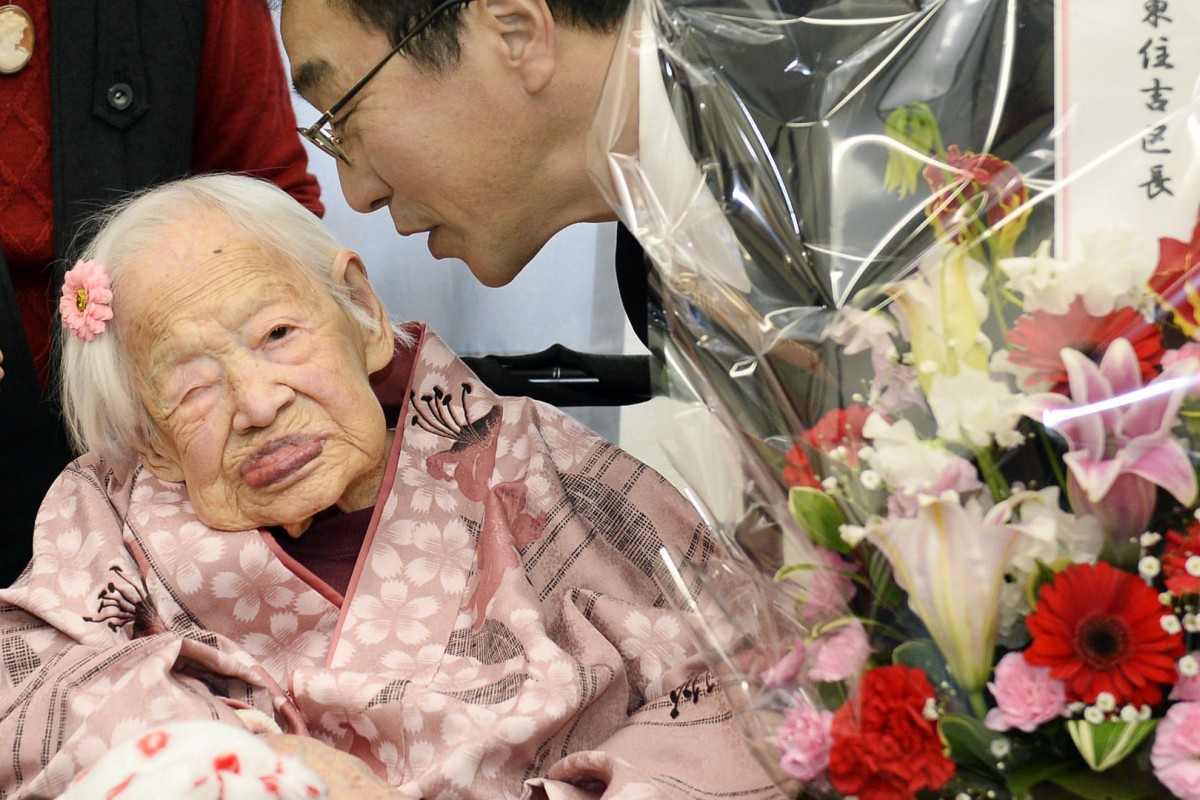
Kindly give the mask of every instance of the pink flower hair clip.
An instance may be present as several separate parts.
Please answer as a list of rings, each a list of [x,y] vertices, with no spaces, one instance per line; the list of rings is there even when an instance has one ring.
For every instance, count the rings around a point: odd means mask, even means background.
[[[106,266],[100,262],[80,260],[66,273],[60,303],[60,312],[63,324],[78,338],[88,343],[105,330],[107,321],[114,315],[111,307],[112,295]]]

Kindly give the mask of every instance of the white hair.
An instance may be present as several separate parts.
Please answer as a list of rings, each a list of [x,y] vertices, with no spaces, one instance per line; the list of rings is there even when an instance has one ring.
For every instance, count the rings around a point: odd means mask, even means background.
[[[271,182],[241,175],[212,174],[173,181],[131,196],[93,218],[88,229],[97,231],[80,255],[81,259],[98,261],[107,267],[111,286],[116,287],[123,272],[142,261],[148,249],[170,237],[175,225],[204,213],[216,212],[240,227],[265,248],[298,267],[316,285],[327,290],[350,319],[374,332],[378,325],[334,278],[331,270],[336,254],[343,248],[316,216]],[[61,347],[60,392],[68,432],[78,452],[94,452],[118,472],[126,472],[136,463],[138,450],[149,445],[157,433],[137,391],[127,349],[123,346],[117,324],[121,314],[119,291],[115,290],[112,305],[114,316],[106,331],[88,343],[60,329]],[[411,344],[411,337],[393,325],[393,331],[401,344]]]

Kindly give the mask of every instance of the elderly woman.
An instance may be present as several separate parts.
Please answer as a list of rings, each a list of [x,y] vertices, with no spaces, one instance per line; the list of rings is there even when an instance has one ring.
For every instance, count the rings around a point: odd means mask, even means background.
[[[210,176],[172,183],[131,199],[109,213],[64,287],[63,399],[83,457],[67,468],[47,496],[38,519],[34,560],[14,588],[0,593],[0,752],[0,793],[12,798],[57,794],[106,750],[166,722],[196,718],[264,732],[274,748],[301,756],[329,779],[332,753],[361,765],[400,796],[435,798],[772,797],[775,791],[741,744],[718,686],[704,674],[682,621],[666,604],[654,576],[664,544],[701,571],[717,546],[688,503],[654,472],[549,406],[492,395],[435,335],[417,324],[394,330],[355,253],[340,248],[317,219],[275,187],[246,177]]]

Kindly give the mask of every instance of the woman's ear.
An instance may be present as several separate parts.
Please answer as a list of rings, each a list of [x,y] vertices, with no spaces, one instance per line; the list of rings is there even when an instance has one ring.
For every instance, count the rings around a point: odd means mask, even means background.
[[[392,361],[395,351],[395,341],[390,319],[384,306],[374,291],[368,280],[365,267],[358,255],[350,250],[340,250],[335,257],[333,267],[334,278],[346,287],[351,300],[375,323],[374,330],[360,325],[364,357],[368,374],[381,370]]]
[[[493,38],[505,67],[515,71],[527,93],[536,94],[549,84],[556,67],[556,24],[546,0],[480,0],[475,11],[483,26],[482,30]]]

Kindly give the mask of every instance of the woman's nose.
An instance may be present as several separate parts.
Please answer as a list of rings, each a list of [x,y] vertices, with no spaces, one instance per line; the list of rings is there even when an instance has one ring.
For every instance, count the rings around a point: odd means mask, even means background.
[[[268,427],[275,422],[281,411],[291,404],[295,396],[294,389],[275,377],[267,370],[252,365],[234,384],[235,400],[236,405],[233,420],[233,425],[236,432],[243,433]]]

